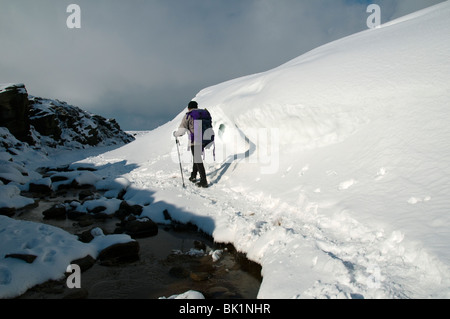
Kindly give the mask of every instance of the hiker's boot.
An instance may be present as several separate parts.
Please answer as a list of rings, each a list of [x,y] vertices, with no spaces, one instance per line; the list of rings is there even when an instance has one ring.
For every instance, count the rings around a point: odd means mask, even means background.
[[[191,173],[191,177],[189,179],[190,182],[194,183],[198,180],[197,179],[196,175],[192,174]]]
[[[207,181],[205,180],[201,180],[200,182],[196,184],[198,187],[203,188],[208,188],[209,186]]]

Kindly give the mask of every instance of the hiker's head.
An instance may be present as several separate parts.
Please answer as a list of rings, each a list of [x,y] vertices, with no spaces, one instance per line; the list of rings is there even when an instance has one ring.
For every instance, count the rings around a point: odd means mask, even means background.
[[[188,106],[189,111],[190,110],[194,109],[198,109],[198,103],[194,101],[191,101]]]

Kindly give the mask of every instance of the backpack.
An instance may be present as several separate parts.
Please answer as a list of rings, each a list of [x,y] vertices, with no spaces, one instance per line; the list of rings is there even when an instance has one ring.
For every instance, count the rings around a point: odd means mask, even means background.
[[[191,116],[194,121],[194,132],[190,132],[190,139],[191,143],[200,144],[202,145],[202,149],[208,149],[214,145],[215,135],[212,124],[212,118],[208,110],[204,109],[196,109],[187,113],[187,117]]]

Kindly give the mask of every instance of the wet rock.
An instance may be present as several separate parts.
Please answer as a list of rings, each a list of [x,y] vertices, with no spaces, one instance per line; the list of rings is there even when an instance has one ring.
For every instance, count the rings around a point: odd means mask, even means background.
[[[111,218],[111,216],[105,213],[100,212],[98,213],[92,214],[92,215],[95,221],[96,220],[104,221]]]
[[[67,211],[67,218],[74,221],[83,221],[88,219],[92,220],[93,218],[85,213],[83,212],[79,212],[75,210],[72,209],[72,210]]]
[[[133,238],[142,238],[156,236],[158,233],[158,228],[157,224],[150,219],[148,218],[145,218],[141,219],[137,219],[126,222],[124,227],[125,233],[129,235]]]
[[[191,272],[190,274],[190,278],[194,281],[201,282],[199,281],[204,281],[208,280],[211,276],[212,275],[208,272]]]
[[[169,220],[172,221],[172,218],[168,210],[166,208],[163,212],[163,215],[165,220]]]
[[[43,293],[46,294],[55,295],[59,295],[63,294],[66,288],[66,286],[65,281],[60,281],[50,280],[40,285],[38,285],[34,287],[30,290],[39,294]]]
[[[93,167],[79,167],[75,170],[80,171],[88,171],[93,172],[97,171],[97,168]]]
[[[55,176],[51,176],[50,178],[53,183],[65,181],[69,180],[68,179],[68,177],[64,176],[57,175]]]
[[[98,206],[90,210],[88,208],[88,212],[95,215],[95,214],[99,214],[105,211],[106,211],[107,208],[104,206],[100,206],[102,205]]]
[[[101,251],[98,257],[101,265],[108,266],[114,266],[139,260],[139,249],[140,249],[138,241],[133,241],[128,243],[116,244],[108,247]]]
[[[41,195],[46,195],[51,194],[53,190],[52,189],[51,184],[42,184],[30,183],[29,186],[29,190],[32,194],[33,193]]]
[[[122,220],[126,218],[127,216],[134,215],[138,216],[142,213],[143,209],[143,207],[139,205],[129,205],[126,201],[122,201],[118,211],[115,214],[116,217]]]
[[[43,212],[44,218],[45,219],[51,219],[62,220],[66,219],[66,209],[65,205],[61,204],[57,204]]]
[[[94,224],[95,220],[92,216],[86,214],[77,219],[79,227],[85,227],[90,226]]]
[[[174,266],[176,267],[172,267],[169,271],[169,274],[174,277],[177,278],[181,279],[189,277],[190,273],[189,270],[184,267],[180,266]]]
[[[0,215],[5,215],[3,216],[11,217],[15,215],[16,211],[16,209],[14,208],[5,207],[1,207],[0,210]]]
[[[78,197],[80,201],[85,200],[91,198],[92,198],[96,195],[95,194],[92,190],[82,190],[78,195]]]
[[[80,234],[76,235],[78,236],[78,240],[84,243],[89,243],[93,240],[94,236],[92,235],[90,231],[85,231]]]
[[[9,254],[4,256],[6,257],[4,258],[13,258],[22,260],[29,264],[33,263],[37,256],[29,254]]]
[[[76,300],[77,299],[85,299],[87,298],[89,294],[87,289],[81,288],[79,289],[74,289],[72,290],[63,297],[62,299]]]
[[[81,242],[88,243],[89,243],[93,240],[95,236],[93,234],[93,230],[99,229],[97,228],[99,227],[94,227],[90,229],[82,232],[83,233],[77,234],[78,238]],[[101,229],[100,229],[102,234],[106,233]]]
[[[236,298],[239,296],[235,293],[231,292],[228,288],[219,286],[215,286],[217,287],[212,287],[205,291],[205,296],[210,299],[231,299]]]
[[[205,243],[201,241],[195,240],[194,243],[194,248],[198,250],[201,250],[206,251],[207,246],[206,245]]]
[[[79,266],[81,271],[82,272],[86,271],[94,265],[96,261],[92,256],[88,255],[86,257],[72,261],[71,264],[74,264]]]

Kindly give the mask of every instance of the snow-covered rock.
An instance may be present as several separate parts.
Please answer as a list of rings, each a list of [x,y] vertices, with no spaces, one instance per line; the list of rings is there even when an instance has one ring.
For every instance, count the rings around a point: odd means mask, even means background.
[[[77,107],[58,100],[46,99],[29,95],[24,84],[0,84],[0,127],[5,127],[18,139],[41,148],[56,148],[79,149],[95,146],[116,145],[122,145],[133,141],[134,137],[123,131],[114,119],[106,119],[100,116],[84,111]]]
[[[53,100],[36,97],[30,97],[30,122],[39,137],[36,143],[46,146],[57,147],[63,147],[73,149],[78,149],[93,146],[122,145],[130,142],[134,140],[132,136],[121,130],[119,124],[113,119],[106,119],[98,115],[94,115],[82,110],[79,108],[57,100]]]

